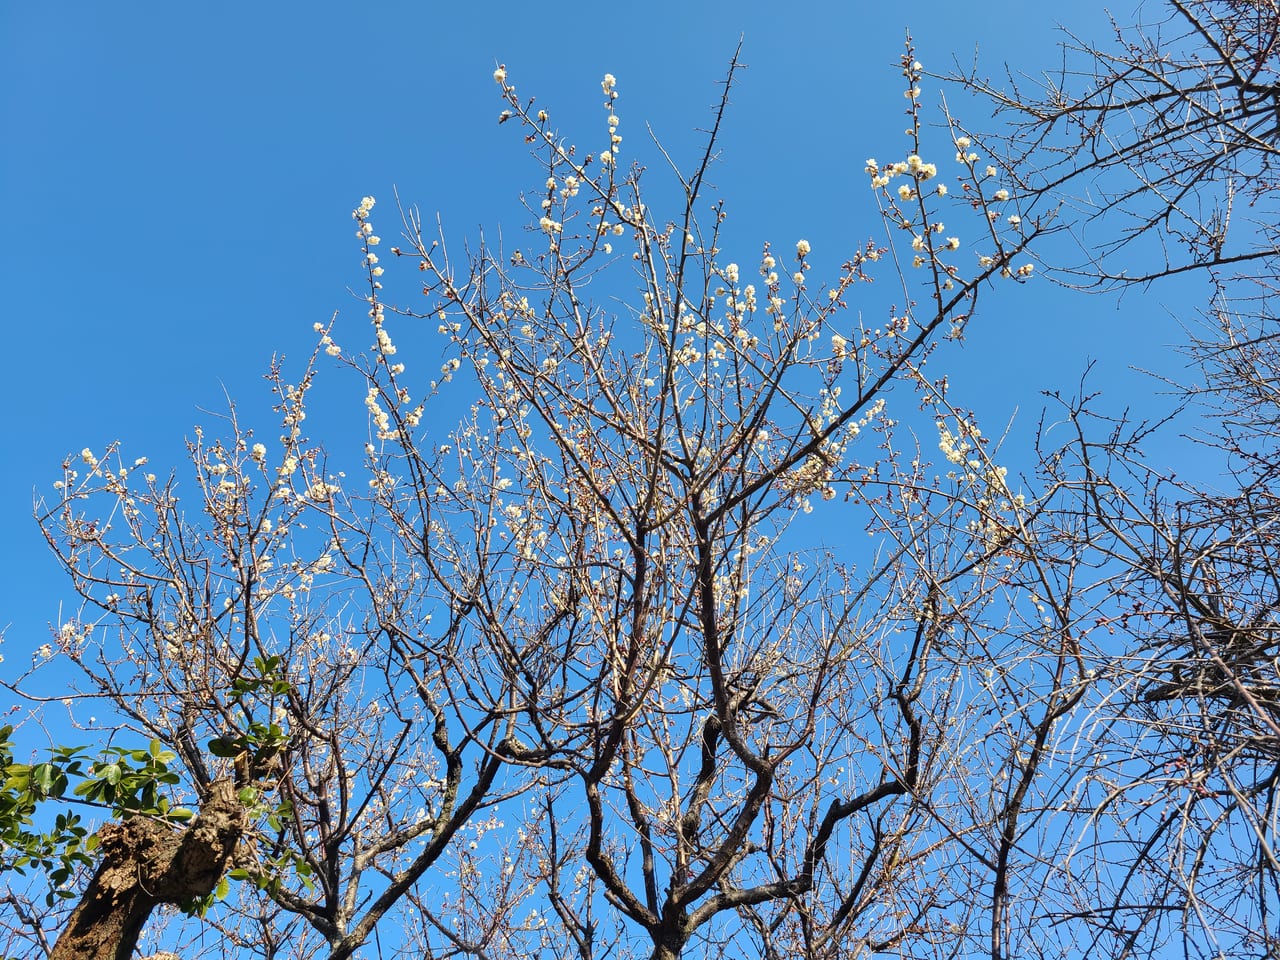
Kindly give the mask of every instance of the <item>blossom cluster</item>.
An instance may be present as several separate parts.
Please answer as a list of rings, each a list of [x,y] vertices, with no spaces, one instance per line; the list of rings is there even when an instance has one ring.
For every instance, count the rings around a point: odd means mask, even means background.
[[[623,138],[617,133],[619,119],[614,110],[614,103],[618,96],[616,79],[612,73],[606,73],[601,83],[602,89],[607,99],[605,106],[610,111],[608,118],[609,145],[601,151],[599,158],[601,165],[607,167],[616,166],[618,150]]]
[[[955,429],[942,417],[936,421],[939,438],[938,447],[950,464],[957,468],[950,471],[948,476],[970,492],[977,516],[968,522],[967,529],[981,541],[985,550],[997,549],[1006,542],[1012,532],[1011,517],[1025,508],[1025,495],[1011,493],[1007,480],[1007,468],[994,463],[982,447],[984,442],[981,431],[971,418],[957,415],[953,418]]]
[[[912,267],[933,267],[940,290],[952,290],[961,279],[959,267],[946,256],[962,250],[962,237],[948,231],[926,200],[949,197],[949,185],[939,181],[939,166],[921,156],[920,81],[924,67],[909,54],[903,60],[903,73],[909,84],[906,95],[911,102],[912,128],[906,131],[913,141],[913,151],[904,159],[883,164],[872,156],[863,164],[873,189],[882,193],[885,215],[896,226],[911,233]],[[1034,271],[1030,262],[1016,267],[1010,261],[1026,241],[1021,233],[1022,221],[1018,213],[1007,214],[1000,206],[1014,200],[1011,191],[997,183],[998,169],[993,164],[982,164],[969,136],[961,134],[954,137],[955,161],[962,166],[959,202],[983,214],[982,231],[994,242],[994,252],[975,251],[981,278],[998,271],[1003,277],[1026,281]],[[1002,217],[1015,234],[1012,238],[1002,235],[996,224]],[[960,327],[953,325],[952,333],[958,335]]]
[[[364,248],[364,263],[373,278],[381,277],[385,269],[378,265],[380,261],[376,253],[371,248],[380,245],[380,237],[375,235],[373,226],[369,219],[371,211],[376,202],[375,198],[371,196],[365,196],[351,215],[359,223],[356,236],[363,241]]]

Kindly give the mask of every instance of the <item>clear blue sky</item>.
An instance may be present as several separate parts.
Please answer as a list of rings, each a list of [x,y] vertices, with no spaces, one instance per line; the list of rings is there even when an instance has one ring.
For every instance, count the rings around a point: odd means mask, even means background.
[[[1055,63],[1055,16],[1071,16],[1074,29],[1106,38],[1102,10],[998,1],[982,5],[812,2],[785,14],[778,4],[679,2],[572,6],[529,3],[319,2],[302,4],[6,3],[0,8],[0,103],[6,144],[0,162],[7,225],[0,235],[5,292],[0,490],[0,619],[8,668],[24,666],[72,596],[31,519],[32,489],[48,491],[66,454],[122,439],[130,456],[147,455],[158,474],[183,465],[182,440],[235,397],[247,418],[268,423],[261,376],[276,351],[301,360],[313,343],[312,325],[338,311],[361,316],[347,289],[361,281],[349,210],[366,193],[381,199],[379,230],[390,237],[392,186],[457,236],[526,226],[517,194],[538,184],[514,131],[495,124],[501,106],[491,73],[503,61],[520,90],[554,111],[566,131],[596,129],[601,75],[617,75],[626,133],[639,153],[646,121],[676,157],[689,159],[740,35],[748,68],[736,90],[714,182],[730,204],[735,231],[752,252],[767,238],[785,246],[804,235],[829,267],[878,228],[862,168],[865,157],[901,153],[904,102],[896,63],[908,25],[930,70],[979,55],[992,74],[1007,60],[1030,72]],[[1020,406],[1019,429],[1032,430],[1042,388],[1073,388],[1088,357],[1102,360],[1095,381],[1121,406],[1146,391],[1127,365],[1161,368],[1177,363],[1162,345],[1179,339],[1162,294],[1124,304],[1070,295],[1042,283],[1000,291],[951,365],[957,402],[977,407],[993,426]],[[360,396],[351,396],[351,417],[363,424]],[[929,84],[924,100],[937,104],[940,84]]]

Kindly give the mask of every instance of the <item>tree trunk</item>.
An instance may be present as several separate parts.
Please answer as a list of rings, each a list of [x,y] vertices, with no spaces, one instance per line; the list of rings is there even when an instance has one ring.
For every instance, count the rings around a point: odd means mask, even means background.
[[[176,831],[159,822],[137,817],[108,824],[99,831],[101,864],[54,947],[48,960],[128,960],[134,951],[144,923],[155,906],[207,896],[218,883],[245,828],[245,812],[231,780],[214,782],[198,816],[184,829]]]

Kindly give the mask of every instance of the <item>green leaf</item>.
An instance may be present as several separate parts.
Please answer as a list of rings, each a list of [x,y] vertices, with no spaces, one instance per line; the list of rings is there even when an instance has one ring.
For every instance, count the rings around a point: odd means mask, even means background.
[[[236,741],[226,738],[220,738],[211,739],[207,745],[209,750],[214,756],[226,758],[233,758],[241,753],[243,748],[241,744]]]
[[[7,768],[7,777],[5,787],[6,792],[11,790],[19,792],[24,792],[29,789],[32,768],[24,764],[10,764]]]
[[[85,780],[75,788],[74,793],[83,797],[90,802],[98,802],[102,800],[105,792],[109,787],[105,782],[97,780]]]
[[[55,779],[55,769],[50,763],[42,763],[35,766],[31,772],[31,782],[42,794],[47,796],[52,790]]]

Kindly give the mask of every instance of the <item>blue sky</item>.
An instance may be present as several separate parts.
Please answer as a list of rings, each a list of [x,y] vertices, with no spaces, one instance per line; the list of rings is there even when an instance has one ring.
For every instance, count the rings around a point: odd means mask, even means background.
[[[1105,38],[1103,11],[997,1],[983,5],[813,2],[785,15],[777,4],[660,1],[637,6],[552,7],[530,4],[9,4],[0,7],[0,103],[8,145],[0,155],[0,185],[10,220],[0,239],[6,294],[0,487],[0,620],[10,665],[24,664],[72,596],[31,519],[32,490],[48,490],[67,454],[122,439],[130,456],[147,455],[160,474],[183,464],[183,440],[235,398],[250,421],[268,414],[261,377],[276,352],[301,361],[312,347],[314,322],[363,312],[347,290],[361,281],[349,210],[366,193],[382,200],[380,230],[389,235],[393,187],[458,237],[527,227],[518,194],[538,184],[515,133],[495,123],[501,105],[491,74],[501,60],[520,90],[551,109],[567,132],[585,135],[599,125],[599,79],[607,71],[618,76],[625,131],[635,144],[647,123],[676,158],[691,159],[739,37],[748,68],[736,90],[713,180],[730,205],[734,234],[752,252],[767,238],[785,247],[804,235],[828,268],[879,228],[862,170],[864,158],[902,152],[903,103],[897,62],[908,25],[927,68],[945,71],[953,56],[998,74],[1006,61],[1030,72],[1055,63],[1055,16],[1070,16],[1073,29]],[[1179,340],[1168,289],[1117,304],[1034,283],[990,296],[966,346],[948,361],[958,402],[978,408],[993,433],[1016,408],[1023,436],[1034,427],[1042,388],[1074,389],[1088,358],[1100,360],[1092,381],[1120,406],[1146,403],[1150,384],[1127,368],[1176,369],[1179,361],[1165,345]],[[364,428],[360,396],[352,394],[349,415]],[[962,118],[979,129],[986,118],[974,108]],[[941,84],[926,86],[925,102],[937,105]]]

